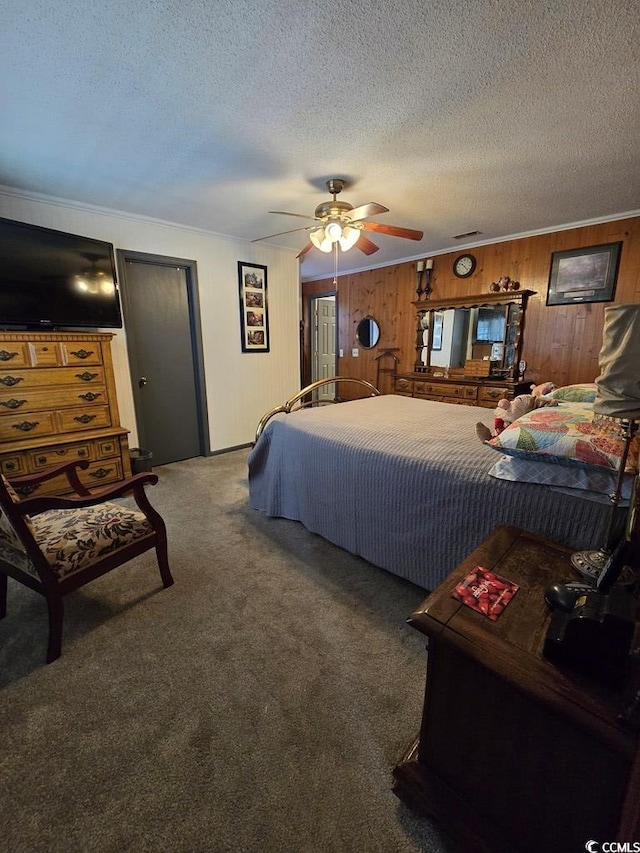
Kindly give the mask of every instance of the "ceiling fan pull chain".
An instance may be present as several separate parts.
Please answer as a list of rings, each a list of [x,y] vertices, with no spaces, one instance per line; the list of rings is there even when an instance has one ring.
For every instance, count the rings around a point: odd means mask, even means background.
[[[333,286],[337,288],[338,266],[338,244],[336,241],[333,245],[334,253],[334,269]]]

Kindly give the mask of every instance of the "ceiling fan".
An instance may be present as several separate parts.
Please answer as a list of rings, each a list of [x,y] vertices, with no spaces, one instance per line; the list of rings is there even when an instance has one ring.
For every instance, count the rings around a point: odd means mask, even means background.
[[[424,232],[406,228],[366,221],[367,217],[388,212],[388,208],[373,201],[355,208],[347,202],[337,200],[337,195],[345,188],[345,181],[341,179],[330,179],[325,183],[328,190],[334,198],[318,205],[313,216],[304,215],[282,211],[268,211],[272,213],[316,220],[317,224],[281,232],[252,240],[254,242],[298,231],[310,231],[309,241],[296,257],[303,258],[314,246],[327,254],[339,246],[342,251],[346,251],[355,246],[366,255],[371,255],[380,248],[363,233],[367,231],[414,240],[421,240]]]

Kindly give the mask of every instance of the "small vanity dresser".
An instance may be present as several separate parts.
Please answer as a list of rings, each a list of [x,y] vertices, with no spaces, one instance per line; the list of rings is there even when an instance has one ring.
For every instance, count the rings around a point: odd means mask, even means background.
[[[394,391],[401,395],[493,409],[501,398],[511,399],[518,394],[528,392],[528,386],[519,381],[519,365],[522,347],[526,302],[533,291],[519,290],[450,298],[446,300],[425,300],[412,303],[416,310],[416,359],[413,372],[396,375]]]

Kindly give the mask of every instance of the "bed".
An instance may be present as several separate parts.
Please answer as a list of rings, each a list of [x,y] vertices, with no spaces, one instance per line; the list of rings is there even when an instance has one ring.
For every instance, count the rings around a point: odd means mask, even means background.
[[[385,395],[273,415],[263,429],[248,458],[249,506],[270,516],[297,520],[315,534],[427,590],[435,588],[459,562],[500,524],[512,524],[578,549],[602,546],[611,506],[604,487],[598,495],[587,488],[514,481],[508,475],[489,473],[509,455],[503,448],[501,452],[477,439],[475,426],[478,421],[493,426],[493,410],[391,395]]]

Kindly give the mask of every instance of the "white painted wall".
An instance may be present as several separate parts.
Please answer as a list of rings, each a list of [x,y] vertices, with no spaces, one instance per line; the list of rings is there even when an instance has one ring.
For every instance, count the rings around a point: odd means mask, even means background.
[[[111,242],[117,248],[197,261],[198,278],[211,450],[220,450],[248,443],[253,440],[256,424],[266,411],[283,402],[300,388],[299,363],[300,280],[298,262],[293,251],[218,236],[213,234],[115,212],[86,207],[62,200],[18,193],[10,188],[0,188],[0,216]],[[241,344],[237,264],[238,260],[266,265],[268,269],[268,305],[270,336],[270,353],[242,353]],[[121,422],[130,432],[130,447],[138,444],[126,342],[126,329],[117,331],[112,344]]]

